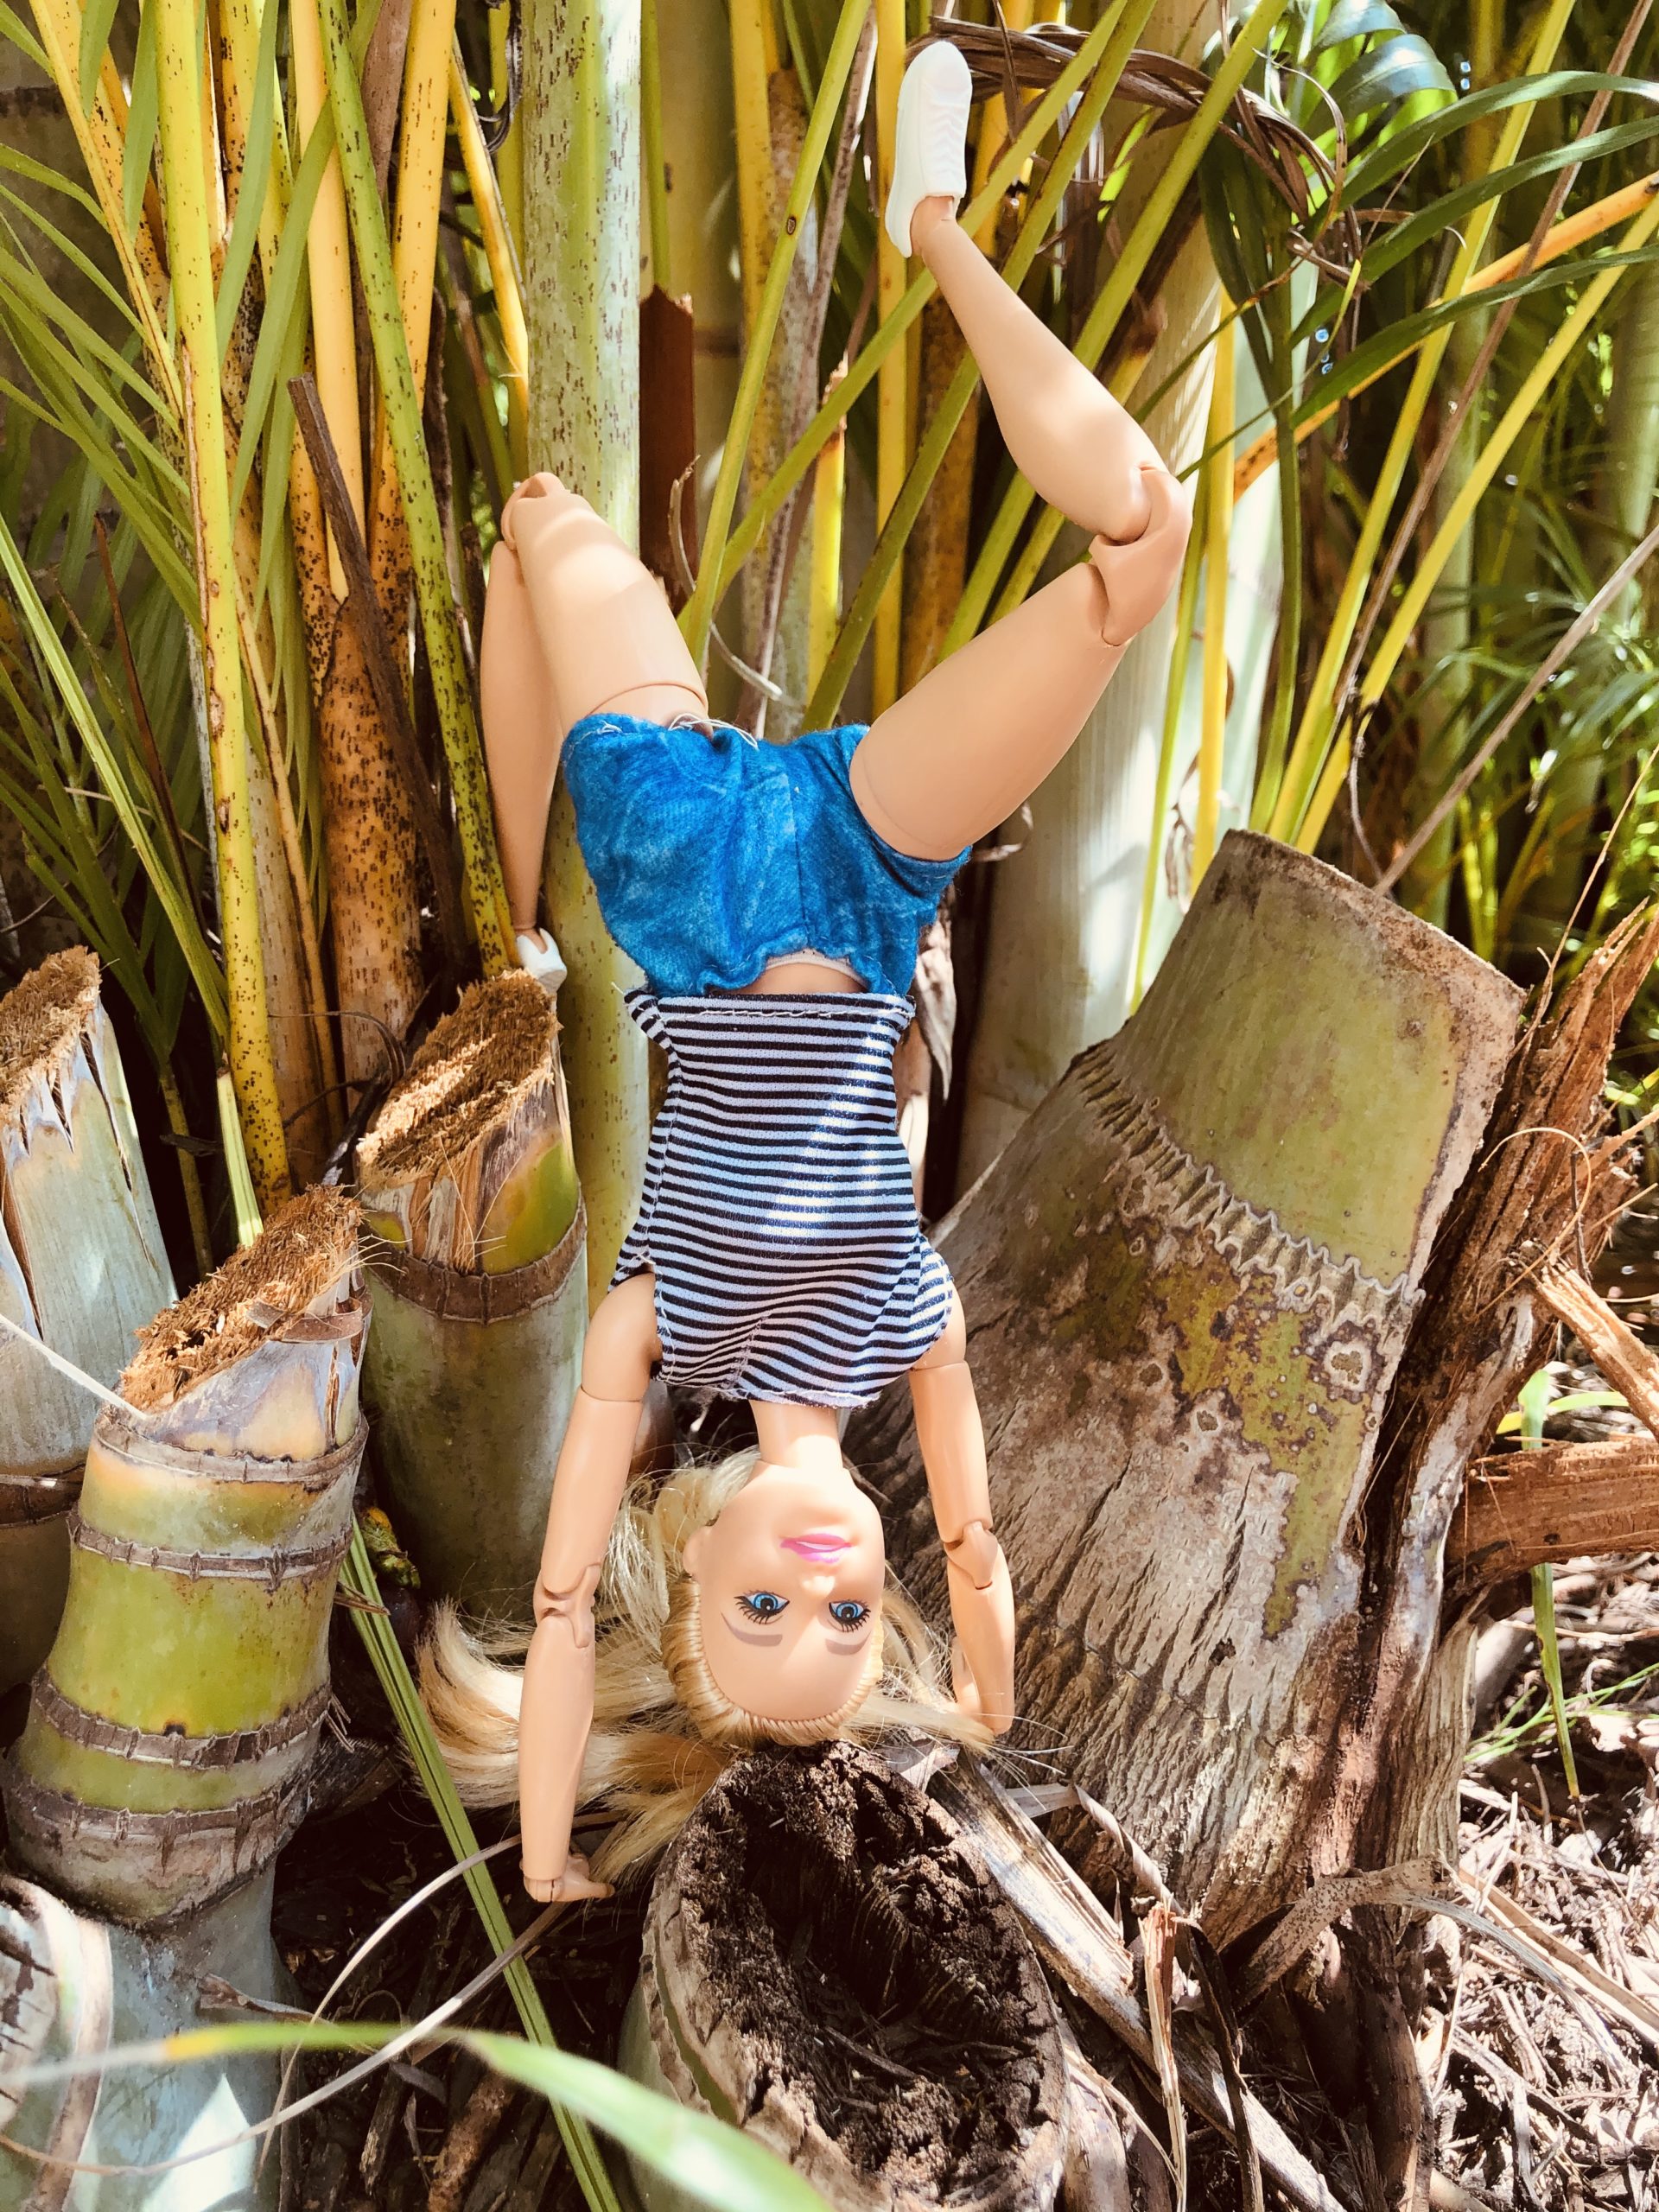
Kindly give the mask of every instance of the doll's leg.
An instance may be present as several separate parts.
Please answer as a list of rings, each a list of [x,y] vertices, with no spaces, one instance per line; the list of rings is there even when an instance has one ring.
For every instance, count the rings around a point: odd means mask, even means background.
[[[918,856],[944,859],[997,827],[1034,790],[1074,741],[1133,636],[1165,601],[1179,575],[1189,524],[1187,501],[1139,427],[1026,307],[950,216],[950,202],[932,199],[917,208],[911,229],[980,363],[1010,451],[1040,494],[1096,534],[1090,564],[1070,570],[935,669],[874,724],[854,753],[850,785],[861,813],[886,842]]]
[[[938,197],[920,202],[912,220],[912,239],[950,307],[978,367],[1010,455],[1039,495],[1089,532],[1121,543],[1140,537],[1152,518],[1142,472],[1163,468],[1162,458],[1139,424],[1003,280],[970,236],[954,219],[951,201]]]
[[[1009,1573],[993,1529],[982,1427],[966,1356],[966,1322],[959,1296],[953,1293],[950,1318],[942,1335],[911,1371],[910,1379],[918,1438],[938,1531],[947,1560],[949,1595],[963,1667],[953,1662],[957,1700],[1001,1734],[1014,1719],[1014,1611]]]
[[[582,1376],[558,1460],[534,1604],[537,1624],[526,1658],[519,1729],[519,1791],[524,1885],[539,1899],[606,1894],[569,1850],[570,1829],[593,1713],[594,1669],[594,1600],[609,1536],[628,1479],[632,1448],[652,1363],[659,1355],[651,1275],[647,1272],[618,1286],[601,1301],[588,1330]]]
[[[653,721],[708,713],[704,689],[660,586],[586,501],[543,473],[520,485],[503,512],[501,542],[492,558],[481,653],[480,681],[485,747],[514,928],[526,930],[534,925],[548,811],[563,736],[583,715],[610,707]]]

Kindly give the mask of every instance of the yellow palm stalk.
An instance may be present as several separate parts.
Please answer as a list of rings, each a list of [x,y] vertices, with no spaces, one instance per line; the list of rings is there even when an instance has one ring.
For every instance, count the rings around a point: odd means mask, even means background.
[[[839,423],[815,464],[810,525],[809,601],[809,686],[815,690],[827,663],[841,620],[841,569],[845,485],[845,423]]]
[[[1205,583],[1202,680],[1203,700],[1197,806],[1192,865],[1192,887],[1195,890],[1215,855],[1229,691],[1226,624],[1229,546],[1233,509],[1232,452],[1235,416],[1234,365],[1236,323],[1224,293],[1214,357],[1214,372],[1205,446],[1208,497],[1205,531]]]
[[[893,176],[897,111],[906,52],[905,0],[876,0],[877,37],[874,91],[876,118],[877,312],[880,323],[889,322],[906,292],[906,263],[888,236],[882,218]],[[906,346],[897,345],[880,366],[877,382],[876,512],[878,529],[886,523],[899,499],[909,465],[909,365]],[[902,560],[876,608],[873,634],[872,711],[878,714],[898,697],[903,603]]]
[[[1285,840],[1294,836],[1326,750],[1334,721],[1338,678],[1350,648],[1385,531],[1451,334],[1449,327],[1432,334],[1421,351],[1391,437],[1315,671],[1304,713],[1281,780],[1265,777],[1258,790],[1251,824]],[[1497,200],[1488,200],[1471,212],[1442,296],[1453,298],[1462,292],[1479,263],[1497,214]],[[1528,67],[1534,75],[1549,69],[1573,11],[1573,0],[1553,0],[1535,42]],[[1516,157],[1537,103],[1523,102],[1507,111],[1491,156],[1489,175],[1510,164]]]
[[[505,149],[492,161],[465,77],[458,46],[452,46],[448,73],[449,102],[473,203],[479,220],[507,365],[508,437],[512,468],[519,477],[527,472],[528,340],[518,252],[498,172]]]
[[[772,64],[769,38],[772,0],[732,0],[730,33],[735,130],[740,235],[740,262],[745,337],[752,341],[769,265],[774,230],[769,86]]]
[[[306,238],[312,306],[312,339],[318,392],[359,529],[365,515],[361,427],[352,302],[349,232],[344,183],[337,149],[329,158],[310,216]],[[302,156],[328,97],[317,0],[292,0],[289,16],[299,152]],[[345,598],[345,575],[331,546],[330,576],[337,600]]]
[[[1626,266],[1605,270],[1591,280],[1525,377],[1511,403],[1480,453],[1417,566],[1382,640],[1373,652],[1358,692],[1357,712],[1362,716],[1382,698],[1459,536],[1554,379],[1587,334],[1611,292],[1627,272]],[[1346,775],[1351,749],[1345,734],[1333,746],[1294,842],[1304,851],[1313,851]],[[1656,199],[1625,233],[1619,245],[1622,253],[1636,253],[1659,231],[1659,202]]]
[[[416,394],[424,393],[442,185],[455,0],[422,0],[412,14],[405,52],[397,194],[392,230],[392,269]],[[396,469],[391,447],[388,412],[383,401],[378,410],[372,480],[372,512],[368,537],[377,594],[390,635],[400,642],[407,633],[410,569]]]
[[[263,1203],[272,1203],[289,1190],[289,1173],[282,1113],[270,1055],[249,788],[249,761],[236,608],[237,592],[208,229],[201,158],[200,79],[202,55],[194,12],[183,0],[156,0],[159,113],[170,272],[184,391],[187,450],[196,531],[196,563],[201,607],[203,690],[213,804],[220,917],[229,1010],[229,1058],[251,1165]]]

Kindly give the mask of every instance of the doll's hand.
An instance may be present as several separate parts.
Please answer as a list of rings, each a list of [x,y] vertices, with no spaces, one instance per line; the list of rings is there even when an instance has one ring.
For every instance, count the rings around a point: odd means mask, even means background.
[[[523,1880],[524,1888],[532,1899],[543,1904],[604,1898],[613,1894],[612,1885],[594,1880],[590,1872],[588,1862],[584,1854],[574,1852],[568,1854],[563,1872],[556,1877],[535,1877],[524,1869]]]

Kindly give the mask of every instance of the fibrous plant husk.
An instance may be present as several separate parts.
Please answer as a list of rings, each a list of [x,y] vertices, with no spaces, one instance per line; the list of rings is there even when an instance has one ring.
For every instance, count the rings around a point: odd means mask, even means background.
[[[377,1116],[357,1154],[365,1224],[377,1238],[371,1281],[376,1316],[366,1382],[377,1411],[377,1446],[394,1521],[430,1592],[451,1597],[477,1613],[527,1615],[558,1448],[578,1377],[587,1313],[585,1222],[575,1179],[553,1005],[537,982],[517,971],[471,987],[435,1030]]]
[[[338,1567],[351,1534],[354,1484],[364,1440],[357,1388],[367,1313],[357,1281],[355,1205],[341,1192],[318,1190],[289,1202],[259,1238],[153,1325],[122,1382],[128,1409],[105,1408],[94,1429],[79,1509],[70,1522],[70,1589],[57,1635],[33,1686],[28,1725],[3,1777],[13,1857],[60,1893],[110,1917],[144,1926],[192,1912],[261,1872],[305,1812],[308,1778],[328,1700],[327,1630]]]
[[[174,1293],[145,1172],[116,1042],[99,999],[99,966],[92,953],[75,946],[53,956],[0,1001],[0,1314],[107,1387],[131,1354],[132,1336]],[[0,1338],[0,1690],[25,1679],[46,1651],[61,1608],[68,1567],[67,1528],[96,1412],[96,1400],[10,1334]]]
[[[874,1753],[840,1743],[761,1753],[734,1765],[705,1797],[656,1878],[645,1932],[642,1974],[622,2038],[624,2067],[693,2107],[735,2121],[777,2150],[842,2212],[918,2212],[938,2204],[1033,2212],[1052,2204],[1060,2174],[1065,2080],[1057,2015],[1039,1967],[1013,1912],[945,1813]],[[649,2212],[674,2212],[685,2200],[641,2174]]]
[[[359,1193],[369,1230],[429,1264],[467,1274],[501,1274],[540,1258],[557,1244],[575,1213],[575,1191],[563,1086],[555,1047],[559,1027],[551,999],[531,976],[518,971],[470,987],[435,1027],[375,1116],[356,1154]]]

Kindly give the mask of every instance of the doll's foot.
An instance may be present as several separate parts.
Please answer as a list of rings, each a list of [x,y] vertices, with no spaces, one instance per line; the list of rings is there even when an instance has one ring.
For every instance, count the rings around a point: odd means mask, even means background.
[[[901,85],[898,105],[892,184],[886,208],[886,227],[893,245],[908,257],[912,251],[912,221],[920,202],[938,197],[957,205],[966,192],[965,140],[972,101],[971,72],[959,48],[946,41],[938,41],[925,48],[910,64]]]
[[[537,980],[550,997],[556,996],[559,988],[566,979],[568,971],[552,933],[543,928],[518,932],[514,940],[521,968]]]

